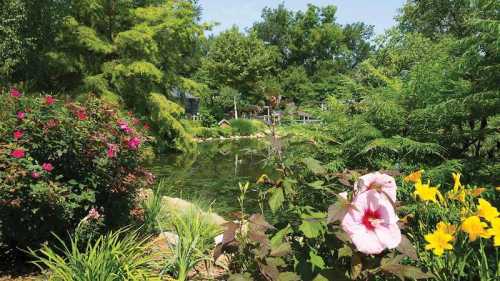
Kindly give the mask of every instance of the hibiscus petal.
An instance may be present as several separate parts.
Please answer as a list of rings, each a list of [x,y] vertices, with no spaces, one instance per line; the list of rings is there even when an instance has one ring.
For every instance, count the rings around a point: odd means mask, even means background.
[[[374,230],[380,242],[390,249],[396,248],[400,243],[401,241],[401,233],[399,227],[395,224],[391,224],[387,225],[381,225],[377,226]]]
[[[385,245],[379,240],[375,232],[371,231],[359,231],[351,235],[351,239],[353,243],[356,247],[358,251],[367,254],[379,254],[385,249]]]

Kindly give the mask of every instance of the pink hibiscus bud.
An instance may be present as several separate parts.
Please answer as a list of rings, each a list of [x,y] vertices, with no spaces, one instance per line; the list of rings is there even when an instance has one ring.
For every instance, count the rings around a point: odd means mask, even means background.
[[[133,150],[137,150],[139,147],[141,143],[141,141],[138,137],[134,137],[130,139],[129,138],[128,145],[129,149]]]
[[[99,212],[98,213],[97,209],[93,208],[88,212],[87,218],[93,220],[98,220],[101,216]]]
[[[50,163],[43,163],[42,166],[43,170],[44,170],[49,173],[52,172],[52,171],[54,168],[52,164]]]
[[[46,97],[45,95],[45,104],[49,106],[53,104],[54,104],[55,100],[51,95],[47,95]]]
[[[19,130],[15,130],[17,131],[14,131],[13,136],[15,140],[17,140],[21,138],[23,138],[21,137],[25,134],[21,131]]]
[[[348,199],[348,195],[347,192],[342,192],[337,195],[338,197],[336,203],[332,205],[328,208],[328,214],[327,223],[333,223],[337,221],[341,221],[345,216],[351,207],[351,203]]]
[[[358,251],[367,254],[380,254],[383,250],[396,248],[401,243],[401,232],[397,223],[399,219],[398,218],[391,203],[382,196],[385,196],[374,190],[367,190],[366,192],[360,193],[355,197],[352,203],[353,205],[346,214],[341,223],[342,228],[349,236],[351,240],[356,247]]]
[[[32,171],[31,176],[33,179],[37,179],[41,177],[41,174],[37,172],[33,172]]]
[[[145,130],[149,130],[150,128],[149,124],[145,123],[144,123],[143,127]]]
[[[22,93],[15,88],[11,88],[10,92],[10,96],[16,98],[20,98],[22,94]]]
[[[387,174],[383,174],[379,172],[373,172],[375,173],[370,173],[363,176],[359,178],[359,179],[355,184],[355,190],[360,193],[364,192],[368,190],[374,190],[382,194],[387,198],[391,200],[393,204],[396,202],[396,191],[397,187],[396,186],[395,179]]]
[[[12,151],[10,155],[11,157],[19,159],[19,158],[23,158],[25,155],[25,151],[22,149],[16,149]]]
[[[25,112],[19,111],[21,112],[17,112],[17,117],[19,120],[23,120],[25,118],[26,114]]]
[[[110,158],[115,158],[117,155],[118,149],[118,145],[114,144],[107,144],[108,148],[107,152],[107,156]]]

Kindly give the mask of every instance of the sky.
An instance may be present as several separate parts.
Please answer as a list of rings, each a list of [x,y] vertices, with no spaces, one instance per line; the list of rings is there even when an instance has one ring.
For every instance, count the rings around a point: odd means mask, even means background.
[[[317,6],[333,5],[337,6],[337,22],[343,24],[361,21],[374,26],[376,34],[382,34],[384,30],[394,25],[394,19],[398,9],[402,7],[404,0],[266,0],[198,0],[203,9],[203,20],[210,22],[217,22],[221,23],[211,31],[216,34],[235,25],[239,26],[242,30],[252,26],[252,24],[260,19],[261,12],[264,7],[276,7],[283,2],[288,9],[296,10],[306,10],[308,2]]]

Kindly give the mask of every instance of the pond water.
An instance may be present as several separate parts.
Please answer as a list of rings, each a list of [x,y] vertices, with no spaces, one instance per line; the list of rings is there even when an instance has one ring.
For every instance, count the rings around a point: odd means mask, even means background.
[[[150,168],[159,179],[163,180],[162,191],[164,195],[178,197],[211,206],[217,212],[227,215],[234,211],[239,210],[239,204],[237,200],[240,192],[238,183],[244,183],[248,181],[253,184],[262,174],[273,175],[273,169],[266,164],[266,158],[268,154],[268,146],[266,141],[254,139],[241,139],[228,141],[214,141],[199,143],[196,153],[186,154],[171,154],[159,156],[152,164]],[[246,202],[246,212],[255,212],[259,210],[258,203],[258,191],[251,190],[247,193]]]

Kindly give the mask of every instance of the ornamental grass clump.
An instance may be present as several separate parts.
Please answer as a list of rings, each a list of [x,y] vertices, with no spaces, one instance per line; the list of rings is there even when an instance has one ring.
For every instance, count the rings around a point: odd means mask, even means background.
[[[38,266],[45,274],[46,280],[53,281],[129,281],[160,280],[152,269],[151,265],[153,261],[152,256],[148,256],[150,245],[147,238],[141,238],[137,231],[133,231],[129,228],[125,228],[99,237],[96,241],[89,241],[82,246],[79,236],[74,237],[70,240],[69,244],[59,239],[60,247],[55,250],[45,245],[38,251],[29,251],[35,259],[34,264]]]
[[[36,95],[27,95],[16,89],[12,89],[9,93],[0,94],[0,167],[0,244],[4,244],[9,249],[37,248],[44,242],[53,240],[52,232],[62,237],[73,230],[80,221],[93,207],[102,211],[106,228],[129,224],[129,211],[133,206],[137,190],[151,183],[154,178],[142,166],[142,152],[148,145],[150,139],[140,121],[130,115],[121,114],[119,110],[90,95],[86,100],[80,103],[64,101],[54,96]],[[125,123],[129,130],[122,130]]]

